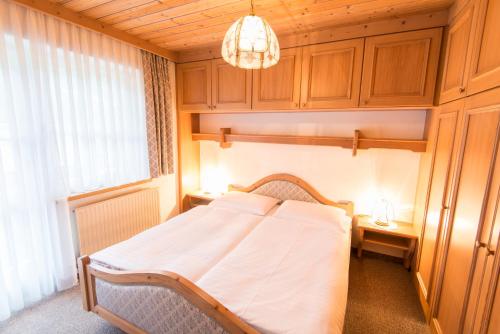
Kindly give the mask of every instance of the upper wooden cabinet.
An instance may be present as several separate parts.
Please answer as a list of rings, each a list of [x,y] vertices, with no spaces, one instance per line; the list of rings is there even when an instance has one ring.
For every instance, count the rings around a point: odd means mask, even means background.
[[[180,64],[177,65],[177,92],[178,106],[180,110],[184,110],[198,112],[208,111],[211,109],[212,101],[212,91],[211,72],[212,70],[211,61],[201,61],[199,62]]]
[[[469,52],[470,48],[468,47],[470,39],[474,8],[473,1],[469,6],[465,8],[459,16],[457,16],[450,26],[447,35],[445,56],[443,66],[443,73],[441,83],[440,104],[466,96],[466,87],[468,76]]]
[[[301,48],[293,48],[281,50],[280,59],[277,64],[267,69],[253,71],[253,88],[252,105],[253,109],[267,109],[271,110],[278,109],[298,109],[300,100],[301,63]]]
[[[366,38],[360,101],[360,107],[390,107],[413,106],[431,106],[433,102],[434,91],[438,65],[442,32],[441,28],[431,29],[378,36]]]
[[[472,42],[472,53],[471,68],[467,90],[467,94],[469,95],[495,87],[500,85],[500,49],[499,45],[500,19],[500,1],[496,0],[478,0],[476,28]]]
[[[344,41],[303,47],[302,76],[300,102],[300,108],[350,108],[358,106],[360,87],[363,56],[364,38]]]
[[[251,70],[246,70],[234,67],[229,64],[222,59],[216,59],[212,61],[212,110],[247,110],[251,109],[251,104],[252,74]]]

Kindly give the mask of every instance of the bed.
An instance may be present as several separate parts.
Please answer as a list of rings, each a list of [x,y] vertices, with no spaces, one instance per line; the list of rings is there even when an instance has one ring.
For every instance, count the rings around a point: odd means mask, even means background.
[[[238,191],[272,197],[285,202],[281,207],[268,210],[267,214],[243,212],[235,208],[200,206],[176,217],[168,222],[90,256],[82,256],[79,260],[79,272],[84,310],[94,312],[128,333],[338,333],[342,332],[346,301],[350,244],[350,219],[353,209],[352,202],[331,202],[302,180],[289,174],[274,174]],[[291,203],[319,203],[345,210],[345,219],[338,225],[332,226],[306,216],[280,216],[279,212]]]

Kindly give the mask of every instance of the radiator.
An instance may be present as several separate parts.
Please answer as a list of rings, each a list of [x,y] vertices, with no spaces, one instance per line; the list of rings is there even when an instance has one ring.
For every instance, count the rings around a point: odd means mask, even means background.
[[[158,189],[154,188],[150,188],[127,194],[77,208],[75,212],[81,255],[88,255],[114,244],[129,238],[142,231],[160,223],[159,196]]]

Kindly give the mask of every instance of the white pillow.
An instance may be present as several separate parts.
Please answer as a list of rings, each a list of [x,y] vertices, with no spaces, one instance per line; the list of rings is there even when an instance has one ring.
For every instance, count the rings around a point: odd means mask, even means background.
[[[217,207],[221,207],[235,209],[240,211],[258,215],[264,215],[271,209],[281,201],[275,198],[256,194],[242,192],[236,191],[231,191],[220,197],[212,201],[208,206]]]
[[[273,216],[277,218],[288,219],[293,219],[311,222],[324,222],[329,224],[333,224],[345,233],[345,223],[346,213],[343,209],[327,205],[293,200],[286,200],[276,211]]]

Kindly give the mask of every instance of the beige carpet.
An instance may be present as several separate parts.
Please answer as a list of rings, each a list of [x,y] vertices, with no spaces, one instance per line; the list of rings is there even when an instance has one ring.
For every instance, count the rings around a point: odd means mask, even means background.
[[[375,334],[390,333],[401,334],[430,333],[426,324],[419,306],[416,293],[409,274],[400,263],[396,263],[391,258],[377,256],[366,252],[362,261],[352,256],[350,267],[350,277],[349,296],[345,324],[345,333]],[[46,334],[79,333],[116,334],[123,333],[95,315],[82,311],[79,289],[75,288],[59,294],[23,311],[0,325],[0,333],[35,333]]]

